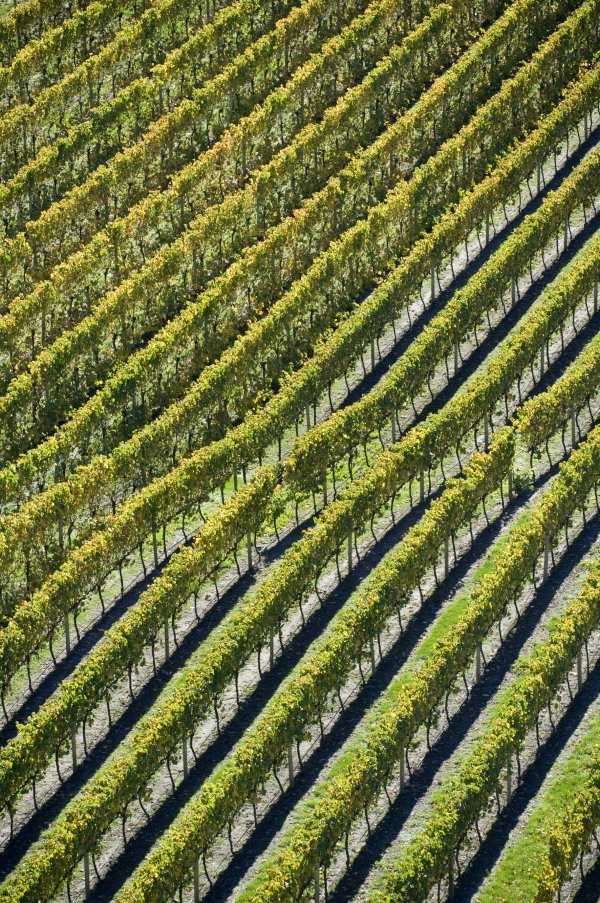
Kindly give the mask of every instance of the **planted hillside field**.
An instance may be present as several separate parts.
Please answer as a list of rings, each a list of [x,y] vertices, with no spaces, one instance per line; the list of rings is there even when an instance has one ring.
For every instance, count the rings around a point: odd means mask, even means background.
[[[0,903],[96,900],[123,903],[441,903],[599,903],[600,877],[600,0],[206,0],[198,5],[172,0],[15,0],[0,10]]]

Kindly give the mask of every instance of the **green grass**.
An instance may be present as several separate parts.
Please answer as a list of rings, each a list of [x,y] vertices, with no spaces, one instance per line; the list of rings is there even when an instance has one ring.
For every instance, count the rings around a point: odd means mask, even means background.
[[[328,770],[326,778],[315,786],[306,797],[296,805],[291,821],[273,849],[262,862],[256,876],[250,880],[238,898],[239,903],[252,898],[261,886],[266,869],[273,865],[280,850],[286,846],[299,824],[306,820],[333,780],[345,771],[363,750],[370,730],[385,714],[397,704],[398,694],[418,668],[419,664],[430,652],[434,644],[448,633],[461,618],[474,590],[485,574],[493,568],[507,541],[505,537],[501,537],[466,586],[437,618],[427,634],[415,649],[397,676],[383,693],[378,701],[366,714],[353,734],[349,744]],[[517,519],[519,524],[524,523],[531,517],[529,506]],[[488,498],[495,501],[500,492]],[[335,619],[327,632],[333,630]]]
[[[426,658],[430,653],[435,644],[448,635],[449,631],[461,620],[474,592],[488,573],[494,569],[508,542],[509,532],[495,542],[482,564],[476,569],[466,585],[456,596],[452,603],[440,613],[430,630],[411,656],[406,668],[414,670],[419,662]],[[532,516],[529,505],[511,525],[511,531],[517,527],[523,527]]]
[[[551,771],[537,799],[535,808],[518,834],[509,844],[476,899],[478,903],[526,903],[534,898],[537,887],[536,867],[545,848],[550,830],[588,778],[592,754],[600,746],[600,710],[598,710],[584,735],[569,756],[560,760]]]

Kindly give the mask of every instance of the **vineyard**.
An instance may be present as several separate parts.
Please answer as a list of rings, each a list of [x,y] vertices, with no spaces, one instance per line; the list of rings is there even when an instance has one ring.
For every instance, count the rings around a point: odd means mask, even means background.
[[[599,903],[600,891],[600,0],[22,0],[1,0],[0,31],[0,903],[89,900],[122,903]]]

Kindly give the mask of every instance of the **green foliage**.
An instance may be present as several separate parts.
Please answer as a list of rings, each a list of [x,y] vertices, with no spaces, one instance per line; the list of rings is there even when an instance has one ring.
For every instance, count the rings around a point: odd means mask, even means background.
[[[552,769],[533,804],[532,810],[517,836],[510,840],[478,894],[478,903],[525,903],[534,899],[538,889],[538,877],[543,872],[554,886],[566,876],[566,872],[559,876],[548,863],[550,845],[555,829],[562,832],[569,844],[571,835],[575,840],[575,832],[571,833],[568,819],[579,809],[583,817],[593,812],[592,798],[588,796],[600,772],[597,752],[600,747],[600,715],[595,715],[586,726],[582,737],[569,754],[565,752]],[[579,838],[584,848],[588,839],[585,835]],[[570,863],[565,863],[568,872]],[[581,805],[577,804],[581,794]]]
[[[535,725],[540,711],[553,698],[568,674],[576,654],[590,634],[600,624],[600,564],[597,560],[585,585],[560,618],[550,625],[548,638],[535,646],[531,656],[517,663],[518,677],[494,706],[488,725],[461,766],[453,771],[436,792],[431,812],[424,825],[406,847],[387,862],[381,886],[373,891],[369,898],[374,903],[415,903],[426,898],[431,887],[446,874],[448,862],[469,828],[485,807],[510,756],[518,752],[527,734]],[[600,790],[596,773],[552,832],[549,852],[540,868],[543,874],[535,902],[553,902],[562,879],[567,875],[576,852],[582,848],[600,818]]]
[[[96,837],[102,833],[131,798],[143,787],[171,749],[176,749],[184,728],[189,729],[208,711],[212,700],[225,688],[251,652],[275,630],[302,593],[307,591],[331,549],[339,542],[334,526],[341,523],[347,531],[355,505],[352,496],[333,503],[334,515],[327,509],[316,527],[308,531],[250,598],[242,601],[199,649],[192,663],[139,724],[131,741],[117,754],[60,817],[32,856],[27,857],[15,880],[4,887],[5,900],[29,887],[45,896],[68,875],[72,865],[89,847],[89,816],[94,812]],[[342,684],[367,638],[375,633],[389,611],[395,607],[436,556],[445,536],[471,513],[482,495],[494,488],[510,466],[515,442],[509,431],[503,431],[489,455],[476,455],[464,479],[451,482],[446,492],[399,548],[398,555],[378,570],[378,579],[338,616],[330,633],[292,674],[280,694],[276,695],[248,742],[238,749],[240,767],[224,766],[225,784],[208,785],[201,799],[201,824],[212,838],[226,822],[230,811],[236,811],[287,749],[287,744],[313,721],[331,691]],[[1,772],[8,782],[15,767],[26,777],[25,751],[40,750],[38,762],[47,760],[53,746],[40,746],[34,722],[22,746],[13,743]],[[191,869],[193,851],[186,828],[178,835],[178,867],[171,861],[169,868],[160,872],[160,881],[176,888],[178,874]],[[56,742],[56,729],[64,736],[61,718],[49,718],[47,734]]]
[[[597,428],[561,468],[561,473],[550,485],[524,519],[513,526],[501,555],[473,592],[461,618],[435,643],[413,671],[396,685],[397,697],[384,714],[372,719],[369,729],[346,750],[342,768],[339,763],[334,775],[326,775],[311,795],[315,801],[286,837],[283,847],[260,871],[245,899],[263,903],[298,897],[314,875],[316,868],[328,863],[337,845],[354,821],[382,790],[408,743],[442,699],[447,690],[468,666],[478,646],[512,599],[530,580],[533,567],[547,537],[552,537],[583,502],[599,476],[600,429]],[[537,700],[544,698],[543,668],[549,667],[549,685],[569,666],[576,650],[599,616],[597,589],[595,587],[584,618],[577,617],[577,630],[570,624],[552,634],[556,644],[549,656],[540,654],[533,659],[526,692],[535,691]],[[393,899],[417,900],[433,871],[433,858],[418,859],[407,870],[408,896]],[[440,814],[443,823],[439,841],[442,846],[447,839],[445,831],[451,820],[451,810]],[[519,699],[515,712],[527,721],[529,709]],[[434,830],[432,844],[439,842]],[[487,783],[483,792],[487,800]]]
[[[374,390],[311,430],[309,409],[347,373],[413,300],[424,279],[508,202],[579,126],[600,101],[600,0],[405,0],[218,0],[205,6],[177,0],[75,0],[70,18],[54,0],[26,0],[0,20],[0,85],[7,110],[0,114],[0,204],[7,236],[0,248],[4,300],[0,316],[0,570],[0,686],[5,692],[65,618],[79,611],[136,549],[156,537],[232,481],[189,545],[182,546],[48,699],[41,701],[0,751],[0,806],[13,817],[22,797],[113,692],[144,660],[157,635],[266,523],[325,486],[330,471],[379,431],[416,396],[458,343],[498,306],[507,286],[552,245],[567,219],[595,200],[600,177],[600,151],[593,149],[422,331]],[[142,798],[250,661],[300,608],[343,549],[421,476],[448,457],[485,418],[485,453],[476,452],[341,609],[288,675],[228,757],[206,779],[117,897],[121,902],[171,899],[226,826],[259,796],[293,744],[307,739],[391,616],[401,612],[448,542],[511,477],[516,456],[535,450],[595,395],[600,384],[600,343],[593,339],[572,367],[488,440],[490,417],[528,367],[597,283],[600,234],[561,273],[475,375],[441,409],[410,429],[334,492],[314,520],[197,647],[115,752],[66,805],[0,889],[0,902],[50,900],[136,798]],[[358,815],[377,799],[404,752],[438,708],[497,619],[532,578],[538,558],[598,486],[600,430],[597,426],[496,546],[468,588],[453,599],[303,804],[282,843],[239,899],[264,903],[300,898],[320,867],[329,864]],[[414,840],[394,860],[377,898],[415,900],[426,895],[498,781],[503,764],[561,683],[575,653],[600,618],[600,564],[495,707],[492,720]],[[600,799],[594,776],[553,824],[536,876],[537,903],[552,899],[598,822]],[[282,446],[306,409],[309,425],[282,463]]]
[[[30,582],[36,580],[31,561],[35,537],[43,538],[44,555],[40,559],[40,578],[48,573],[47,544],[51,535],[55,543],[59,518],[66,524],[89,507],[96,510],[101,501],[133,484],[135,489],[147,482],[146,475],[170,460],[173,448],[189,437],[188,431],[208,409],[220,405],[229,393],[241,393],[242,401],[248,390],[244,371],[254,372],[278,333],[283,339],[287,327],[297,326],[302,315],[310,337],[319,329],[319,318],[311,327],[307,309],[323,274],[336,285],[335,268],[347,268],[352,244],[372,224],[372,236],[363,248],[364,259],[377,267],[371,253],[383,231],[389,232],[383,213],[393,216],[397,203],[402,208],[412,183],[402,183],[383,204],[375,208],[371,217],[346,233],[343,246],[339,242],[275,306],[269,315],[255,323],[214,365],[206,369],[188,395],[108,457],[98,456],[91,465],[79,469],[71,478],[37,497],[5,522],[4,542],[0,544],[0,556],[5,573],[19,561],[25,545],[30,559]],[[133,496],[115,518],[109,518],[101,540],[106,553],[101,560],[88,553],[97,547],[94,535],[75,551],[76,567],[65,578],[81,597],[86,587],[95,586],[110,571],[109,553],[114,564],[149,533],[151,519],[162,524],[198,496],[198,486],[207,490],[227,480],[235,466],[254,459],[290,425],[308,400],[325,388],[332,376],[326,347],[318,350],[310,362],[284,382],[272,401],[218,441],[194,452],[175,469]],[[120,379],[121,393],[110,383],[76,418],[76,424],[103,423],[103,397],[112,408],[121,404],[138,374],[159,365],[164,348],[165,335],[140,355],[131,359]],[[585,196],[594,177],[593,161],[569,184],[561,196],[562,210],[571,208]],[[179,350],[199,313],[197,306],[169,326],[170,343]],[[557,33],[540,52],[533,67],[539,78],[540,59],[559,58],[565,35],[571,40],[571,23]],[[471,51],[467,72],[480,73],[479,58],[497,46],[492,27]],[[82,445],[83,436],[67,429],[61,438],[62,447]],[[334,365],[341,373],[357,352],[358,340],[356,336],[344,362],[336,355]],[[298,454],[295,450],[286,467],[286,479],[295,486]],[[63,607],[75,598],[66,591],[67,583],[57,571]],[[439,111],[444,94],[436,89],[428,104]],[[576,15],[576,22],[585,22],[594,3]],[[453,68],[443,81],[456,87]],[[327,451],[316,472],[322,475],[327,463]],[[403,118],[392,129],[403,132]],[[11,596],[7,592],[4,606],[10,605]],[[342,297],[352,290],[347,282]],[[520,84],[524,79],[518,76],[511,84]],[[260,404],[260,395],[253,400],[253,406]],[[529,79],[528,64],[522,70]],[[87,531],[95,525],[87,519]],[[215,288],[210,297],[220,297]],[[387,149],[387,139],[379,143]],[[198,441],[205,437],[199,430]],[[349,207],[353,196],[348,192]],[[306,223],[303,234],[310,231]]]
[[[594,197],[600,166],[600,155],[590,157],[574,181],[568,180],[516,229],[464,288],[454,294],[450,301],[423,330],[378,386],[358,402],[343,409],[303,437],[297,444],[286,467],[286,478],[298,488],[306,490],[314,487],[320,473],[334,461],[351,452],[388,418],[390,410],[403,407],[426,386],[428,378],[454,347],[480,323],[485,314],[496,309],[503,293],[510,288],[511,280],[527,272],[531,262],[563,228],[565,216]],[[572,282],[561,283],[551,320],[535,322],[524,344],[533,360],[533,353],[553,332],[571,309],[573,302],[585,296],[595,282],[598,270],[597,249],[592,249],[581,266],[571,268]],[[388,314],[392,304],[407,303],[410,296],[406,286],[414,286],[414,253],[377,291],[371,301],[372,306],[385,307]],[[497,192],[499,180],[514,186],[516,172],[511,163],[526,161],[525,173],[531,168],[530,148],[526,144],[518,147],[514,161],[509,158],[504,172],[495,172],[478,192],[464,198],[461,205],[464,209],[483,199],[486,206],[479,206],[478,221],[485,220],[484,210],[493,209],[485,195]],[[425,238],[421,246],[420,275],[425,276],[431,263],[430,249],[436,237],[434,233]],[[462,210],[453,210],[447,216],[454,226],[462,225]],[[343,328],[331,340],[331,345],[340,344]],[[546,64],[540,52],[540,72],[544,72]],[[555,116],[557,125],[562,117]],[[554,132],[555,142],[560,133]]]

